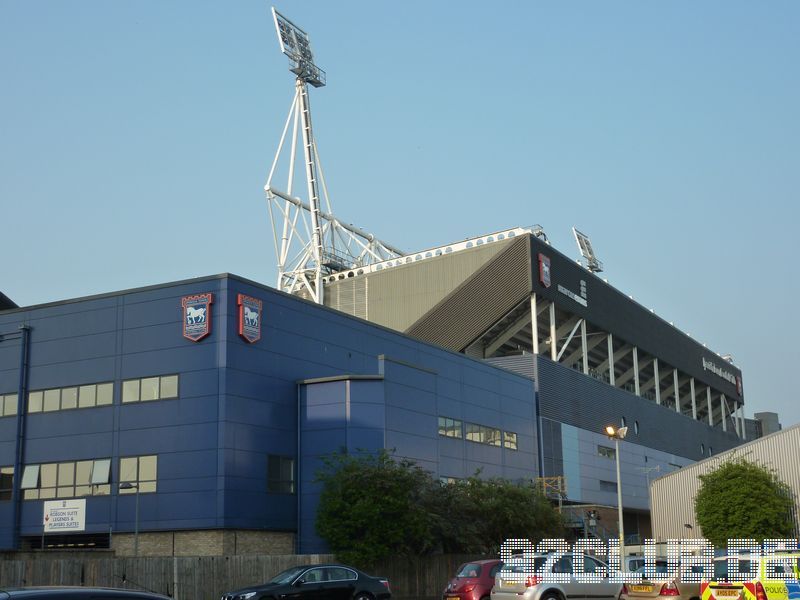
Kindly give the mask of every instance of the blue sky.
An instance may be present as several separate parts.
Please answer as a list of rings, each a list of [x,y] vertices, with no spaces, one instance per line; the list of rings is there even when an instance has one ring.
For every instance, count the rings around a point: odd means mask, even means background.
[[[319,65],[328,72],[328,86],[311,92],[314,124],[335,214],[410,252],[516,225],[542,224],[556,249],[578,258],[570,227],[589,233],[611,283],[717,352],[732,354],[744,377],[747,411],[778,410],[785,426],[800,421],[800,404],[793,374],[798,368],[797,191],[800,187],[800,2],[701,2],[321,2],[286,0],[276,8],[309,32]],[[263,187],[293,92],[293,81],[277,45],[268,2],[141,1],[137,2],[0,0],[0,201],[4,249],[0,269],[0,289],[19,304],[26,305],[227,271],[273,284],[275,261]]]

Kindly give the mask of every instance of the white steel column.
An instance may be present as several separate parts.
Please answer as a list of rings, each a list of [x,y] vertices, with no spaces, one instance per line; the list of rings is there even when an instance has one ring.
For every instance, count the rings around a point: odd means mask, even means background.
[[[587,335],[586,320],[582,318],[581,323],[581,332],[582,354],[583,358],[582,363],[583,369],[583,373],[587,375],[589,374],[588,355],[587,339]]]
[[[727,429],[726,404],[726,399],[724,394],[720,394],[720,403],[722,423],[722,428],[726,433]]]
[[[534,355],[539,355],[538,328],[537,296],[535,293],[531,295],[530,301],[532,336],[532,347]]]
[[[743,404],[739,404],[739,415],[741,431],[741,439],[746,441],[746,426],[744,417]]]
[[[679,383],[678,371],[675,367],[673,370],[673,381],[674,393],[676,404],[676,412],[681,413]]]
[[[711,390],[710,386],[707,386],[707,390],[706,397],[708,413],[708,421],[709,425],[713,427],[713,416],[712,409],[711,394]]]
[[[633,346],[633,350],[632,355],[633,359],[634,381],[634,393],[638,396],[640,396],[640,382],[639,371],[638,350],[638,346]]]
[[[661,405],[660,373],[659,375],[659,363],[657,358],[654,358],[654,366],[655,390],[655,396],[657,405]]]
[[[694,420],[697,420],[697,409],[695,393],[695,382],[694,377],[690,377],[690,392],[691,396],[692,416]]]
[[[555,362],[557,362],[557,333],[556,326],[555,303],[551,301],[549,310],[550,322],[550,341],[551,359]]]
[[[613,336],[610,332],[607,337],[608,355],[609,382],[610,386],[615,386],[615,365],[613,347]]]

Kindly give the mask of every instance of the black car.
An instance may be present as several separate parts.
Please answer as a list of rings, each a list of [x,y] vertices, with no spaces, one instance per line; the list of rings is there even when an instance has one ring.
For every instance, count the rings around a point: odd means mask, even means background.
[[[47,599],[70,600],[169,600],[168,597],[156,594],[131,590],[104,588],[76,587],[26,587],[24,588],[9,588],[0,590],[0,600],[40,600]]]
[[[356,569],[345,565],[330,564],[328,565],[310,565],[293,567],[278,574],[266,583],[223,594],[221,600],[389,600],[391,596],[388,579],[370,576]]]

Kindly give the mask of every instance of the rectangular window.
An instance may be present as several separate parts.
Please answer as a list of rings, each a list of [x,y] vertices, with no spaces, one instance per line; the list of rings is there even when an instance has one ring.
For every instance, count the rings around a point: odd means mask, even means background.
[[[456,483],[459,479],[454,477],[445,476],[441,476],[439,479],[441,484],[451,485]]]
[[[478,425],[471,423],[465,423],[465,436],[468,441],[479,443],[484,443],[484,440],[482,428]]]
[[[267,476],[267,491],[271,493],[278,493],[291,494],[295,493],[294,459],[290,457],[279,456],[275,455],[268,455]]]
[[[513,450],[517,450],[517,433],[505,431],[504,434],[504,442],[505,448]]]
[[[113,383],[103,383],[35,391],[28,393],[28,406],[27,410],[29,413],[58,411],[112,404],[113,396]]]
[[[4,395],[0,395],[0,417],[8,416],[12,416],[17,414],[17,394],[6,394]]]
[[[0,467],[0,501],[12,500],[13,482],[13,473],[14,469],[13,466],[7,466],[5,467]]]
[[[439,416],[438,421],[439,435],[446,437],[457,438],[463,438],[462,427],[462,421],[446,417]]]
[[[502,431],[499,429],[471,423],[465,423],[465,438],[469,441],[495,446],[502,446]]]
[[[120,458],[120,469],[119,473],[120,485],[119,494],[135,494],[137,490],[141,493],[151,493],[157,491],[157,455],[148,455],[146,456],[130,457]]]
[[[616,452],[614,448],[598,445],[597,447],[598,455],[607,458],[612,459],[616,459]]]
[[[99,465],[110,465],[110,459],[97,459],[99,460],[73,461],[35,465],[26,465],[24,469],[21,488],[24,490],[23,499],[34,499],[67,498],[96,495],[107,495],[111,492],[107,476],[104,485],[92,485],[92,471]]]
[[[167,376],[159,376],[123,381],[122,402],[125,403],[144,401],[148,401],[178,397],[178,375],[169,375]]]
[[[615,482],[600,480],[600,491],[611,492],[617,493],[617,486]]]

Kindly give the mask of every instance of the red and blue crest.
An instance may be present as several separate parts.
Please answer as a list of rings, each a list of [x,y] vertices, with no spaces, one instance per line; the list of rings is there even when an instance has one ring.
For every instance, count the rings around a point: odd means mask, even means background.
[[[192,341],[197,342],[210,334],[211,330],[211,305],[213,301],[213,293],[205,293],[196,295],[182,297],[183,330],[183,336]]]
[[[551,267],[550,258],[541,253],[538,254],[539,266],[539,280],[542,286],[549,288],[551,284]]]
[[[261,300],[247,296],[243,294],[238,294],[239,320],[239,335],[249,343],[253,343],[259,340],[261,336],[261,322],[263,310],[263,304]]]

